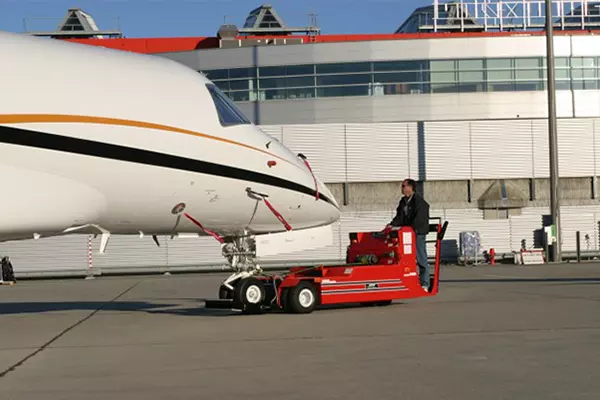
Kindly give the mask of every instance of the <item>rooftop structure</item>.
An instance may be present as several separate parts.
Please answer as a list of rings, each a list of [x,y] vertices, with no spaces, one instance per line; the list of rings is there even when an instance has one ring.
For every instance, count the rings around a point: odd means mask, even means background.
[[[525,31],[545,29],[545,0],[454,0],[447,2],[439,0],[434,0],[433,5],[417,9],[396,31],[396,33],[441,32]],[[553,0],[552,13],[555,18],[554,23],[554,28],[560,30],[587,30],[600,28],[600,1],[584,0]]]
[[[243,27],[239,31],[240,34],[245,35],[253,35],[257,36],[262,35],[289,35],[295,33],[305,33],[309,35],[315,35],[320,33],[320,29],[313,25],[305,27],[288,27],[272,6],[269,4],[265,4],[252,10],[247,17]]]
[[[29,35],[64,39],[79,38],[93,38],[102,39],[106,37],[115,37],[120,38],[124,35],[118,30],[100,30],[92,17],[87,13],[79,8],[70,8],[62,20],[55,31],[29,31],[25,29]]]
[[[478,36],[544,35],[545,21],[545,0],[456,0],[448,2],[433,0],[433,5],[416,9],[394,33],[380,34],[363,34],[321,35],[313,17],[309,27],[289,28],[272,6],[267,4],[251,10],[241,28],[233,24],[221,24],[215,37],[157,38],[121,39],[120,31],[98,31],[89,15],[78,9],[71,9],[57,32],[29,33],[119,49],[133,49],[137,52],[152,53],[177,52],[204,49],[344,42],[439,38],[449,37]],[[570,34],[588,34],[600,28],[600,0],[553,0],[553,14],[555,18],[555,35]],[[118,38],[105,39],[111,36]],[[88,39],[103,39],[100,41]]]
[[[305,27],[288,27],[270,4],[265,4],[250,11],[242,28],[238,29],[234,24],[226,24],[221,26],[217,33],[219,40],[219,47],[224,48],[244,47],[270,45],[300,44],[304,42],[304,36],[308,38],[310,42],[314,42],[315,36],[319,34],[320,30],[315,24]],[[293,33],[304,33],[303,38],[291,37]]]

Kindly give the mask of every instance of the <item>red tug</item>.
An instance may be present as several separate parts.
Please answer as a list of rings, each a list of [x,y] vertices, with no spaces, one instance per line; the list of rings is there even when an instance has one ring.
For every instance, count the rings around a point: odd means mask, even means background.
[[[206,308],[230,308],[253,314],[278,309],[293,313],[310,313],[320,305],[333,305],[357,303],[365,305],[390,305],[393,300],[435,296],[438,292],[441,249],[441,243],[448,225],[447,221],[442,224],[440,218],[436,218],[439,222],[429,225],[429,231],[436,234],[434,271],[430,278],[430,292],[426,291],[420,284],[416,259],[416,235],[411,227],[403,227],[386,234],[379,232],[371,232],[349,233],[350,243],[347,250],[346,264],[330,266],[324,265],[291,268],[288,272],[282,275],[264,275],[241,279],[235,284],[233,292],[220,290],[220,300],[206,300]]]

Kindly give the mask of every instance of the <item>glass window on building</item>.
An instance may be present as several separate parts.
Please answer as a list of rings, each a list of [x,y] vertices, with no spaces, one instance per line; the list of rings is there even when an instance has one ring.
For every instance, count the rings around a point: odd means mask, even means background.
[[[256,78],[257,76],[257,69],[253,67],[249,67],[251,68],[241,68],[229,69],[229,78],[231,79],[252,78]]]
[[[598,79],[598,57],[573,57],[571,60],[571,64],[572,90],[596,90],[599,88]]]
[[[484,81],[484,59],[468,59],[466,60],[458,60],[459,81],[464,82],[480,82]]]
[[[302,99],[320,97],[404,95],[426,93],[455,93],[497,91],[540,91],[546,88],[546,57],[459,59],[447,60],[392,60],[368,62],[309,64],[209,70],[204,73],[234,101],[240,101]],[[584,90],[600,88],[600,57],[557,57],[555,66],[557,90]]]
[[[362,84],[366,84],[371,83],[371,74],[353,74],[351,75],[335,75],[317,76],[317,86],[345,85]]]
[[[313,87],[309,88],[301,88],[287,89],[286,94],[287,99],[303,99],[314,98],[315,96],[315,89],[316,88]]]
[[[487,89],[489,91],[516,91],[514,65],[514,60],[509,58],[502,58],[498,59],[486,59]]]
[[[229,70],[227,69],[218,69],[216,70],[209,70],[201,71],[206,77],[212,81],[217,80],[221,80],[228,79],[229,77]]]
[[[285,76],[286,74],[286,67],[284,66],[271,66],[267,67],[260,67],[259,70],[259,76],[261,77],[274,76]]]
[[[515,61],[515,75],[517,87],[517,90],[542,90],[533,88],[537,86],[543,78],[542,67],[542,58],[517,58]]]
[[[316,74],[337,74],[350,73],[371,72],[371,62],[356,62],[354,63],[342,63],[320,64],[316,64]]]
[[[429,62],[421,60],[413,60],[409,61],[381,61],[373,63],[373,70],[377,72],[380,71],[421,71],[429,69]]]
[[[441,61],[432,61],[430,64],[430,73],[431,93],[446,93],[457,92],[458,88],[458,83],[456,65],[455,60],[445,60]]]
[[[374,83],[414,83],[423,82],[425,77],[423,72],[413,71],[409,72],[397,72],[375,73],[374,76]]]
[[[286,76],[307,75],[314,75],[315,71],[315,67],[314,64],[308,64],[306,65],[300,65],[278,66],[268,66],[259,68],[259,76],[262,77]]]
[[[368,96],[370,93],[370,85],[364,86],[352,86],[330,87],[317,87],[317,97],[337,97],[360,96]]]
[[[459,92],[481,92],[486,90],[485,80],[484,61],[483,59],[466,59],[464,60],[458,60],[458,86]]]
[[[594,68],[587,68],[583,69],[572,69],[573,89],[576,90],[589,90],[598,89],[598,70]]]

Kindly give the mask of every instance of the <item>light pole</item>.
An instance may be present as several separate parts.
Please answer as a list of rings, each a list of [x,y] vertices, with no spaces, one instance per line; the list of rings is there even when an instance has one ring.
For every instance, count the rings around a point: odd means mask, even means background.
[[[550,207],[552,223],[555,228],[555,235],[556,241],[552,247],[552,261],[557,262],[562,262],[561,249],[559,189],[558,150],[557,142],[556,113],[555,66],[554,60],[553,39],[552,0],[546,0],[546,33],[547,55],[547,72],[549,135],[549,154],[550,186]]]

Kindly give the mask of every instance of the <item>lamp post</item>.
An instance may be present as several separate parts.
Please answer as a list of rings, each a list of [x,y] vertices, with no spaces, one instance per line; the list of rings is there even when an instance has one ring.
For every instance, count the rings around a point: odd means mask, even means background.
[[[557,262],[562,262],[561,248],[559,190],[558,151],[557,141],[556,112],[555,65],[554,60],[553,37],[552,0],[546,0],[545,4],[546,12],[546,33],[547,55],[547,72],[549,135],[549,159],[550,181],[550,207],[552,223],[555,228],[555,235],[556,241],[552,247],[552,261]]]

